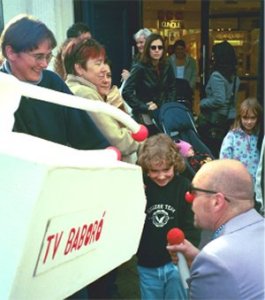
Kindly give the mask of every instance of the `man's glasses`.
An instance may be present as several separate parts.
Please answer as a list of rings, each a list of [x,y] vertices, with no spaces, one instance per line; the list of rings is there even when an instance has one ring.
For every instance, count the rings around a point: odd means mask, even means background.
[[[152,50],[157,50],[155,49],[162,50],[163,50],[164,47],[161,45],[155,46],[157,45],[154,45],[150,46],[151,51]]]
[[[35,61],[39,63],[45,60],[48,64],[50,62],[53,56],[53,54],[52,53],[46,54],[48,55],[36,53],[31,53],[27,52],[27,54],[34,58]]]
[[[215,194],[219,193],[219,192],[211,190],[204,189],[195,187],[192,185],[191,184],[189,190],[185,195],[185,199],[188,203],[192,203],[195,198],[195,193],[196,191],[210,194]],[[230,202],[230,200],[224,195],[225,200],[228,202]]]

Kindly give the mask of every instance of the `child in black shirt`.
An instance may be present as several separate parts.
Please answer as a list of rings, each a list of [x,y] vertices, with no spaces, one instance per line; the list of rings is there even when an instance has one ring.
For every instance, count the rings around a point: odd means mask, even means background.
[[[146,210],[146,219],[140,243],[137,254],[138,262],[137,268],[139,273],[141,294],[141,299],[187,299],[187,295],[181,283],[177,266],[173,264],[166,248],[167,242],[166,236],[168,231],[174,227],[178,227],[183,230],[186,236],[192,239],[195,243],[199,243],[199,231],[193,227],[193,214],[190,206],[185,200],[185,194],[189,187],[190,183],[188,179],[178,174],[185,169],[185,163],[178,150],[171,138],[164,134],[158,134],[147,139],[141,147],[138,158],[138,164],[143,168],[144,176],[145,189],[147,201]]]

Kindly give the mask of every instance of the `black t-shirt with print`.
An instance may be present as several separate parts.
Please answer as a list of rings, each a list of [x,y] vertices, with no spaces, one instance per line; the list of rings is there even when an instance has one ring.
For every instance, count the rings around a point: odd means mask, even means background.
[[[144,179],[146,187],[145,191],[147,199],[146,214],[146,219],[140,243],[137,254],[138,264],[145,267],[158,267],[172,261],[166,248],[167,242],[167,233],[172,227],[177,227],[183,230],[186,238],[196,245],[199,243],[200,234],[199,230],[195,229],[193,225],[193,213],[191,209],[191,205],[185,201],[185,194],[189,187],[190,183],[188,179],[182,176],[176,175],[165,187],[161,187],[147,177]]]

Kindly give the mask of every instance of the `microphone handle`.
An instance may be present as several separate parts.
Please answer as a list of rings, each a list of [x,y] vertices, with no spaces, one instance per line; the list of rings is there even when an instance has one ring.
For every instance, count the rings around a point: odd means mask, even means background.
[[[187,262],[183,254],[179,252],[177,252],[178,260],[178,264],[180,276],[182,284],[185,289],[188,289],[188,285],[186,280],[190,277],[190,273],[189,268],[187,264]]]

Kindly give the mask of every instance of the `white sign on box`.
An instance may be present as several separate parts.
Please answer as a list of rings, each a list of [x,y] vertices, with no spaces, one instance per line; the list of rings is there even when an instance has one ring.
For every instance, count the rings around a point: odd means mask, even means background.
[[[0,73],[0,225],[3,230],[0,236],[0,299],[17,299],[21,300],[36,299],[64,299],[75,292],[131,258],[137,250],[145,218],[145,197],[141,167],[117,161],[115,151],[107,150],[89,151],[77,150],[23,134],[11,132],[14,120],[13,115],[19,104],[21,95],[54,102],[58,104],[84,109],[108,113],[128,126],[137,137],[140,126],[127,115],[114,107],[68,95],[20,82],[11,76]]]
[[[97,210],[91,211],[91,210],[74,213],[52,218],[48,223],[46,232],[43,240],[40,254],[35,274],[36,276],[41,273],[46,271],[58,265],[66,262],[95,249],[101,245],[102,240],[104,240],[104,225],[108,226],[106,221],[106,211],[98,206]]]

